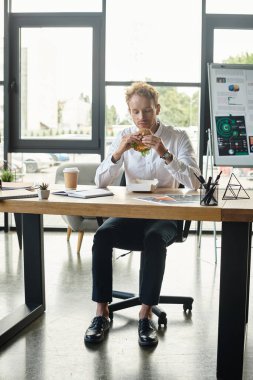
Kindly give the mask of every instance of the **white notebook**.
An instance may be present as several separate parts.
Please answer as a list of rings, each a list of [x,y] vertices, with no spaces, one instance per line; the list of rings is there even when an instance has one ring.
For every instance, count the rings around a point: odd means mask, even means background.
[[[58,195],[73,197],[85,199],[99,197],[107,196],[111,196],[114,195],[109,189],[103,188],[91,188],[93,189],[82,190],[62,191],[57,191],[53,192],[53,194]]]

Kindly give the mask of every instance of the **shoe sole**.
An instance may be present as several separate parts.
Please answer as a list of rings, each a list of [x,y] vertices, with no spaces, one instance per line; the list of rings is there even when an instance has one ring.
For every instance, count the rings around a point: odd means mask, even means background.
[[[139,340],[138,342],[141,347],[153,347],[157,345],[158,344],[158,340],[154,342],[142,342]]]
[[[98,344],[104,341],[104,337],[98,340],[95,340],[84,338],[84,342],[90,344]]]

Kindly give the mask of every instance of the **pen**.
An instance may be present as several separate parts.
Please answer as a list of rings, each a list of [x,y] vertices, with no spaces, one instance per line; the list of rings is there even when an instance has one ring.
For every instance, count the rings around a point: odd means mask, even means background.
[[[217,184],[219,180],[222,173],[222,172],[221,170],[218,176],[217,174],[217,176],[214,183]]]
[[[197,175],[194,171],[194,174],[195,176],[204,187],[205,188],[206,188],[206,184],[205,180],[202,175],[198,176]]]
[[[212,185],[210,189],[210,191],[214,190],[218,184],[218,182],[222,173],[222,170],[217,176],[214,183]]]
[[[210,188],[211,183],[212,179],[212,177],[209,177],[206,187],[207,192]]]

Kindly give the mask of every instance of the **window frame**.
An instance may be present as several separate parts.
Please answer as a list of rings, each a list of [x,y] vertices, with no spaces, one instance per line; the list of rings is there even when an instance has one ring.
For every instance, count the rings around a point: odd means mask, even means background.
[[[79,153],[92,153],[104,155],[104,107],[103,107],[105,83],[104,54],[105,38],[104,15],[99,13],[49,13],[13,13],[9,15],[9,69],[8,83],[9,105],[9,127],[6,126],[6,147],[8,152],[43,152],[47,153],[54,152]],[[20,63],[19,59],[20,55],[19,47],[20,35],[20,28],[39,27],[91,27],[93,31],[92,86],[92,140],[86,140],[81,139],[75,140],[69,140],[59,139],[55,140],[45,139],[32,140],[20,138],[20,110],[18,89],[20,88],[20,78],[19,71]]]

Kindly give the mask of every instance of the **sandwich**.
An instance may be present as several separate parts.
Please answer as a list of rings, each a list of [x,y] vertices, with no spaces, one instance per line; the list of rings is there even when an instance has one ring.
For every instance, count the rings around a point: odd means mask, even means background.
[[[144,144],[142,142],[142,138],[138,141],[140,142],[133,142],[132,144],[132,148],[137,151],[140,152],[143,157],[145,157],[150,151],[150,147],[148,147]],[[152,134],[151,130],[147,128],[141,128],[139,131],[141,135],[141,136],[150,135]]]

